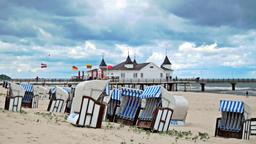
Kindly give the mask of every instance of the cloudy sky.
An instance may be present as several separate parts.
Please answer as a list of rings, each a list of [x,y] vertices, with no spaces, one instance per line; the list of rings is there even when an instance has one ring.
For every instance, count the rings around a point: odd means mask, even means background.
[[[129,52],[132,59],[136,54],[136,61],[141,62],[149,61],[160,65],[163,61],[167,48],[167,54],[173,64],[174,76],[186,77],[224,78],[237,77],[235,78],[245,77],[256,78],[256,14],[255,10],[256,4],[256,0],[207,0],[99,0],[44,0],[40,1],[36,0],[0,0],[0,74],[3,73],[12,77],[33,78],[37,76],[42,77],[53,77],[68,78],[76,73],[70,68],[74,65],[78,66],[81,70],[86,70],[85,65],[88,64],[95,66],[99,65],[103,53],[107,64],[112,65],[116,64],[124,60]],[[48,69],[40,69],[40,63],[48,63]]]

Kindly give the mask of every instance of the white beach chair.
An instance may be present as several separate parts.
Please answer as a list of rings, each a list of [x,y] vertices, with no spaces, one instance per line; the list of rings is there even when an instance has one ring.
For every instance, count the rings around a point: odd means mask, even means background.
[[[103,104],[104,95],[105,96],[109,95],[110,91],[109,85],[109,81],[105,80],[93,80],[91,81],[85,81],[78,84],[75,89],[74,97],[72,101],[72,104],[70,114],[68,118],[68,122],[72,123],[73,125],[81,127],[85,127],[100,128],[102,124],[103,116],[104,118],[106,104]]]
[[[22,99],[25,94],[25,92],[23,88],[21,86],[14,83],[9,83],[9,85],[6,98],[5,101],[5,110],[7,110],[15,112],[19,112],[21,111]]]
[[[48,108],[47,110],[51,112],[58,113],[64,113],[66,108],[67,101],[69,97],[69,95],[68,91],[67,91],[61,87],[56,86],[55,88],[51,90],[51,98],[49,103]]]

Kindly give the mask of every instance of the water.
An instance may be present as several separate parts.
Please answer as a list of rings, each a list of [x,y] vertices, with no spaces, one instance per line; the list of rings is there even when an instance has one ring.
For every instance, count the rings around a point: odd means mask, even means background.
[[[249,96],[256,96],[256,83],[240,83],[236,84],[235,91],[232,91],[232,87],[231,84],[227,83],[210,83],[205,85],[205,92],[217,93],[230,94],[243,95],[245,96],[247,91]],[[189,86],[187,86],[187,91],[200,92],[201,90],[201,85],[199,84],[193,84]],[[183,91],[184,90],[184,86],[181,85],[177,87],[179,91]]]

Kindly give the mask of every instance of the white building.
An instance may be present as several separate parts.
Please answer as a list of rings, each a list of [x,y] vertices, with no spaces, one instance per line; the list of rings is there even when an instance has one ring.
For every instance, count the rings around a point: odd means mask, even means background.
[[[172,77],[173,71],[171,67],[171,65],[172,65],[167,56],[165,57],[164,61],[161,66],[157,66],[157,65],[151,62],[145,63],[137,63],[135,58],[133,62],[128,54],[126,61],[120,63],[112,67],[114,68],[110,69],[109,69],[105,72],[108,77],[112,78],[112,77],[116,78],[120,80],[151,80],[156,79],[154,80],[164,79],[164,80],[173,78]]]

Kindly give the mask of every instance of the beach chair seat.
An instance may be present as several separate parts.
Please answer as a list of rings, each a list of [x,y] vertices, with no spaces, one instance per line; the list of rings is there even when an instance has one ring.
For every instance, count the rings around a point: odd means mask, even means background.
[[[38,95],[34,95],[33,86],[32,84],[26,83],[22,83],[20,84],[23,89],[25,90],[25,94],[22,100],[22,107],[33,108],[38,108],[39,97]]]
[[[107,110],[106,118],[111,122],[113,122],[115,119],[115,115],[116,117],[118,107],[120,107],[121,99],[120,90],[116,88],[114,89],[113,89],[111,94],[110,95],[110,99],[108,103]]]
[[[220,103],[220,109],[222,117],[221,118],[217,118],[216,122],[215,135],[216,136],[226,137],[229,138],[248,139],[249,139],[250,133],[250,120],[248,116],[249,116],[250,109],[248,105],[241,101],[235,101],[221,100]]]
[[[138,89],[126,88],[122,88],[121,90],[122,102],[121,100],[120,110],[118,114],[116,116],[116,122],[121,123],[128,125],[135,125],[137,121],[141,106],[141,100],[140,95],[143,91]]]
[[[171,108],[174,106],[163,105],[164,97],[165,96],[167,96],[165,92],[165,90],[162,86],[158,85],[159,86],[152,86],[146,87],[142,94],[141,93],[141,98],[146,100],[146,103],[144,108],[142,111],[140,117],[139,115],[137,126],[141,128],[148,129],[155,131],[161,132],[168,131],[171,121],[173,113],[173,109]],[[172,96],[167,95],[170,97]]]

